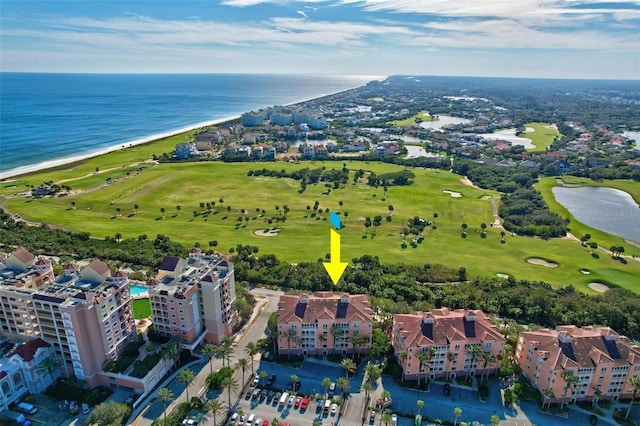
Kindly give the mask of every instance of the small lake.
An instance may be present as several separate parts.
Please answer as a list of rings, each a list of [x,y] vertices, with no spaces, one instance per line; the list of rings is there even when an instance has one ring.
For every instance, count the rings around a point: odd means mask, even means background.
[[[439,115],[437,120],[431,121],[424,121],[420,123],[420,127],[427,129],[440,129],[448,125],[466,124],[471,123],[471,120],[463,118],[443,115]]]
[[[517,129],[514,128],[500,130],[492,133],[481,134],[477,136],[479,136],[486,140],[505,140],[511,142],[513,146],[518,145],[524,146],[525,149],[531,149],[535,148],[530,139],[518,136],[516,136]],[[527,126],[526,132],[532,132],[536,130]]]
[[[406,145],[404,146],[409,154],[405,157],[406,159],[422,157],[429,157],[433,158],[444,157],[443,155],[426,151],[423,147],[419,146],[410,145]]]
[[[636,150],[640,150],[640,131],[624,131],[623,130],[622,135],[630,139],[635,141],[635,148]]]
[[[575,188],[559,187],[551,188],[555,199],[568,210],[580,222],[597,229],[636,242],[640,242],[640,209],[638,205],[628,193],[617,189],[601,187],[592,187],[588,186]]]

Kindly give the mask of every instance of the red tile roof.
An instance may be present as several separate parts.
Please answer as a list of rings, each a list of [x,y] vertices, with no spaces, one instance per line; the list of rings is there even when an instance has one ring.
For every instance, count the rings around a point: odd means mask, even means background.
[[[47,348],[51,346],[50,344],[40,338],[37,338],[30,341],[19,346],[10,356],[18,355],[26,362],[31,362],[39,348]]]
[[[35,256],[22,247],[21,247],[12,253],[19,261],[25,264],[30,262],[34,260]]]
[[[91,262],[88,266],[96,272],[97,274],[102,275],[109,272],[109,268],[105,263],[101,261],[96,259]]]
[[[368,321],[372,321],[372,311],[368,299],[366,295],[333,294],[333,292],[317,292],[310,296],[305,294],[299,295],[285,295],[281,296],[278,304],[278,323],[285,323],[295,319],[307,323],[315,322],[316,319],[338,320],[342,322],[360,321],[364,322]]]

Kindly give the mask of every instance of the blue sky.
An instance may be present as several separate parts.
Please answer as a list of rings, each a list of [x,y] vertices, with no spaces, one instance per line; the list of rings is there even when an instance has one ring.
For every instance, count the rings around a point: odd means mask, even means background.
[[[303,73],[387,75],[396,74],[584,78],[640,79],[640,0],[623,1],[601,0],[322,0],[118,1],[79,0],[65,1],[0,0],[0,70],[5,71],[71,72]]]

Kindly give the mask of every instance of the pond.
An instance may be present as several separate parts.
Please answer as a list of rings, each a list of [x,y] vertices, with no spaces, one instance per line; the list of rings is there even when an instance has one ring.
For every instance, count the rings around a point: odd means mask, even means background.
[[[489,140],[505,140],[511,142],[512,145],[522,145],[526,149],[531,149],[535,148],[530,139],[524,137],[516,136],[517,129],[514,128],[500,130],[492,133],[481,134],[477,135],[484,139]],[[536,130],[527,126],[526,131],[531,132]]]
[[[623,191],[611,188],[586,186],[573,188],[563,187],[556,187],[552,189],[554,197],[562,205],[579,221],[596,229],[640,243],[640,208],[630,195]]]
[[[640,150],[640,131],[623,131],[622,134],[626,137],[630,139],[635,141],[635,148],[636,150]]]
[[[446,126],[451,125],[466,124],[471,123],[471,120],[463,118],[443,115],[439,115],[437,120],[431,121],[425,121],[420,123],[420,127],[427,129],[440,129]]]
[[[437,158],[438,157],[444,157],[443,155],[426,151],[423,147],[420,146],[408,145],[403,146],[406,148],[408,154],[406,158],[408,159],[412,158],[425,157]]]

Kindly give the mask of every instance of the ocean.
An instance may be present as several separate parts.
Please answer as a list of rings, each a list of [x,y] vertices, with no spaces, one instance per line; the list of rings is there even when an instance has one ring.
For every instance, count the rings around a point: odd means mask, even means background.
[[[374,76],[279,75],[237,74],[55,74],[33,73],[0,73],[0,178],[34,169],[44,163],[96,153],[106,149],[152,139],[211,122],[238,116],[245,112],[275,105],[283,105],[328,95],[364,85],[369,81],[381,78]]]

